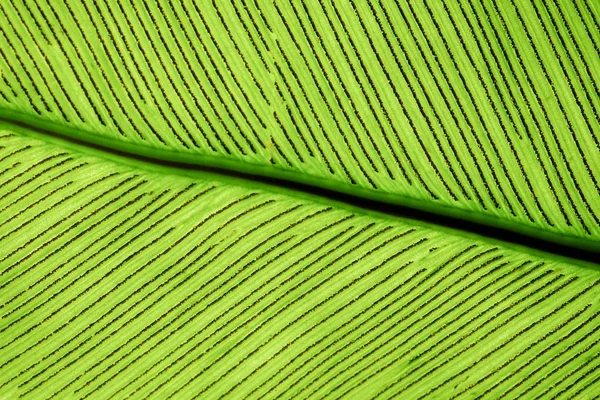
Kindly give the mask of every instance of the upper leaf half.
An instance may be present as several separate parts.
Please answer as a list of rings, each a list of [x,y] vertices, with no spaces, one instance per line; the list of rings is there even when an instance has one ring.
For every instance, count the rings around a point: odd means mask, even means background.
[[[354,194],[474,220],[588,248],[597,248],[600,237],[600,98],[599,11],[596,3],[576,0],[547,5],[537,0],[516,2],[477,1],[470,4],[440,2],[264,1],[188,2],[166,6],[138,0],[87,3],[20,0],[0,3],[0,116],[64,132],[83,139],[158,158],[213,165],[304,182]]]

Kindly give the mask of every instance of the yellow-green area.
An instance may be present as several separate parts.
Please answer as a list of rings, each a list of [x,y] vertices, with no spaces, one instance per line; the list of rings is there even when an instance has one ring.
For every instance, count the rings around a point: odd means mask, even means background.
[[[0,399],[498,399],[589,399],[600,394],[600,2],[592,0],[414,0],[312,0],[98,1],[0,0]],[[307,187],[345,194],[339,199],[368,199],[372,204],[428,213],[438,225],[369,210],[302,191]],[[518,238],[570,249],[573,259],[491,239],[489,232],[513,231]],[[462,224],[478,225],[483,236],[460,230]],[[441,227],[446,215],[457,227]],[[260,183],[285,180],[286,187]]]
[[[0,116],[152,157],[220,167],[287,179],[475,221],[594,251],[600,249],[600,28],[600,2],[587,0],[464,1],[341,1],[319,0],[146,2],[138,0],[98,2],[11,0],[0,3]]]
[[[0,137],[0,397],[6,398],[310,398],[499,398],[586,397],[599,391],[600,270],[597,265],[575,264],[449,231],[358,210],[324,200],[278,193],[265,185],[255,188],[201,172],[181,172],[174,168],[146,165],[116,156],[105,158],[101,153],[56,140],[50,144],[23,129],[3,126]]]

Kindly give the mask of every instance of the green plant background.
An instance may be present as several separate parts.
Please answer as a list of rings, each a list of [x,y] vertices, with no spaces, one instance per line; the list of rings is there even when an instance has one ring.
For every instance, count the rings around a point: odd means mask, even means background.
[[[584,1],[466,2],[316,1],[134,2],[53,2],[13,1],[0,3],[0,287],[0,396],[35,398],[392,398],[588,398],[600,390],[598,361],[598,263],[569,259],[455,230],[362,209],[301,192],[181,166],[206,166],[304,183],[360,197],[451,216],[600,254],[599,33],[597,3]]]

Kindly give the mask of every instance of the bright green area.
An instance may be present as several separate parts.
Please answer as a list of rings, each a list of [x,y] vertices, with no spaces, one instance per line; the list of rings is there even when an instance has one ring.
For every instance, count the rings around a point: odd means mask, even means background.
[[[208,165],[299,181],[361,196],[468,219],[591,250],[600,249],[600,54],[600,10],[594,1],[562,0],[552,4],[539,0],[512,3],[507,1],[441,2],[252,1],[209,2],[200,6],[191,1],[169,6],[140,1],[81,4],[24,0],[0,4],[1,71],[0,116],[151,157]]]
[[[589,398],[600,393],[600,270],[597,264],[578,262],[444,228],[350,207],[346,204],[246,180],[135,159],[125,154],[220,168],[300,182],[387,203],[398,204],[507,229],[600,254],[600,3],[586,0],[448,1],[249,0],[161,2],[137,0],[100,2],[0,0],[0,398],[144,398],[272,399]]]
[[[252,188],[197,171],[188,175],[171,167],[152,167],[117,156],[106,159],[100,152],[55,140],[52,144],[25,130],[5,125],[0,131],[0,315],[0,398],[167,398],[388,398],[473,397],[496,398],[502,394],[511,398],[582,397],[599,392],[600,271],[597,266],[573,264],[393,218],[363,213],[321,200],[273,192],[268,186]]]

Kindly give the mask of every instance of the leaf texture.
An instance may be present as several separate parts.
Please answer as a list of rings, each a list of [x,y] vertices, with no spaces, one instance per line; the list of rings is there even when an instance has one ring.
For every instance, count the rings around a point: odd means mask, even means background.
[[[586,0],[437,2],[433,1],[249,1],[153,3],[139,0],[94,2],[11,0],[0,3],[0,112],[2,116],[158,158],[212,165],[305,182],[367,197],[453,215],[593,250],[600,248],[600,59],[599,2]]]
[[[564,397],[583,398],[599,392],[600,288],[599,270],[533,254],[488,241],[359,210],[317,198],[301,197],[204,173],[142,163],[57,140],[42,140],[26,129],[4,124],[0,130],[0,391],[2,398],[357,398],[539,398]]]
[[[590,398],[600,393],[600,267],[596,264],[566,259],[455,230],[373,212],[288,189],[203,171],[193,166],[209,166],[294,181],[377,200],[454,216],[600,253],[600,9],[597,2],[584,0],[462,1],[237,0],[193,2],[0,0],[0,398],[139,398],[275,399]]]

